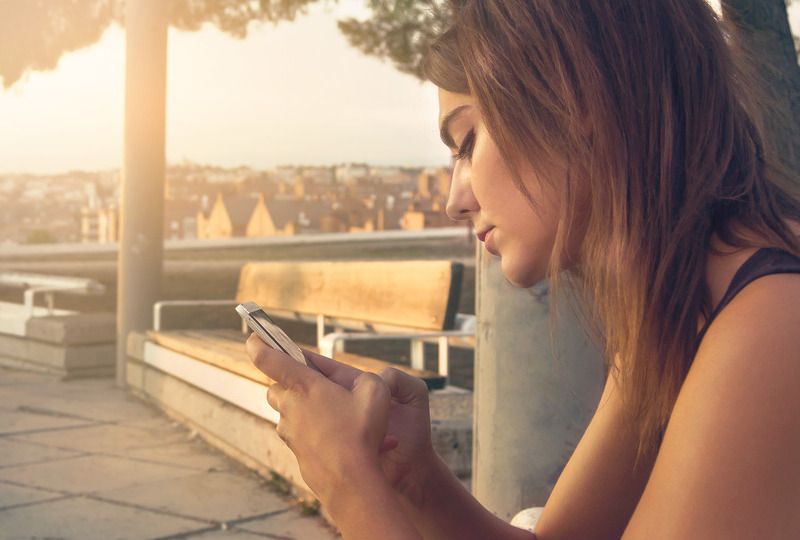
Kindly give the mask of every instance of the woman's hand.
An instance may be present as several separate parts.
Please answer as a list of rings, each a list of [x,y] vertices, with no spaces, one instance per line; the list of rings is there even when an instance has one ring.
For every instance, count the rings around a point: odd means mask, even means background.
[[[379,373],[380,378],[386,383],[391,397],[386,435],[380,449],[380,465],[387,480],[398,493],[412,500],[419,498],[424,485],[424,481],[429,478],[436,459],[436,455],[431,442],[431,427],[427,386],[423,380],[394,368],[387,368]],[[309,351],[304,351],[306,359],[329,379],[346,388],[351,388],[354,382],[363,372],[353,367]]]
[[[270,348],[254,334],[247,340],[247,351],[259,369],[277,382],[268,391],[268,402],[282,414],[277,429],[297,457],[303,478],[324,504],[343,482],[354,482],[354,476],[366,467],[379,469],[393,488],[403,495],[413,499],[420,494],[428,471],[436,459],[431,442],[427,387],[423,381],[393,368],[386,369],[379,375],[368,373],[305,350],[306,360],[319,371],[304,367],[286,355]]]
[[[254,333],[246,342],[247,351],[257,367],[276,382],[268,389],[267,402],[282,415],[276,431],[297,457],[302,477],[325,505],[330,501],[334,493],[349,484],[357,483],[360,478],[374,477],[369,471],[379,471],[378,453],[387,429],[390,396],[387,386],[377,375],[364,373],[355,378],[350,389],[334,383],[319,372],[302,365],[290,357],[269,347]]]

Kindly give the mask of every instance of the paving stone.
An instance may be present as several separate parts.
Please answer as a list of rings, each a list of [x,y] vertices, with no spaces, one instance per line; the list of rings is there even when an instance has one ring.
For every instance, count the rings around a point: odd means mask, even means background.
[[[0,367],[0,387],[13,386],[26,383],[35,383],[43,380],[53,380],[54,377],[40,373],[31,371]],[[8,357],[0,356],[0,358],[6,358]]]
[[[288,511],[261,519],[240,524],[236,527],[246,531],[280,536],[296,540],[330,540],[339,537],[337,533],[323,523],[322,518],[317,516],[304,516],[297,509],[293,508]]]
[[[0,395],[5,406],[37,408],[90,419],[97,421],[113,422],[158,417],[159,413],[155,408],[149,406],[106,381],[88,380],[62,382],[58,381],[41,383],[32,385],[0,386]]]
[[[86,456],[68,460],[54,461],[29,465],[0,469],[0,478],[30,486],[58,490],[71,493],[81,493],[98,492],[131,486],[194,474],[190,469],[107,456]]]
[[[62,432],[50,431],[17,436],[17,439],[61,448],[100,453],[120,453],[132,449],[160,446],[172,443],[182,442],[186,440],[186,435],[179,432],[161,432],[143,429],[112,425],[93,425],[74,430],[67,436]]]
[[[336,538],[317,518],[304,518],[287,502],[264,487],[260,479],[200,439],[191,437],[187,428],[162,415],[160,411],[115,387],[111,380],[60,381],[50,375],[0,368],[0,425],[12,429],[45,429],[49,431],[0,436],[0,539],[147,539],[176,535],[187,538],[250,540],[257,538],[294,538],[308,540]],[[208,530],[214,520],[231,520],[273,512],[280,514],[235,525],[228,530]],[[112,496],[116,502],[104,499]]]
[[[55,460],[69,458],[81,455],[80,451],[64,450],[13,439],[12,437],[0,437],[0,468],[51,460]]]
[[[183,518],[153,513],[148,511],[80,497],[60,500],[0,511],[0,521],[2,525],[2,539],[7,540],[56,539],[104,540],[129,540],[148,539],[184,533],[202,527],[203,523]]]
[[[129,449],[124,453],[127,457],[191,468],[199,471],[216,472],[230,471],[238,469],[243,466],[234,463],[227,457],[215,450],[210,449],[203,441],[196,439],[185,442],[139,449]]]
[[[262,540],[265,538],[277,539],[279,537],[271,535],[269,536],[249,532],[233,528],[232,529],[222,530],[215,530],[188,535],[185,538],[193,540]]]
[[[144,416],[130,419],[120,420],[115,424],[125,427],[144,429],[161,432],[172,432],[184,434],[188,436],[191,430],[184,425],[164,417],[161,413],[151,416]]]
[[[0,482],[0,522],[4,521],[2,511],[5,508],[16,505],[51,499],[62,498],[63,495],[56,493],[28,487],[24,487]],[[2,532],[0,532],[0,537],[2,537]]]
[[[28,432],[38,430],[56,429],[75,426],[90,425],[87,421],[48,415],[44,414],[37,414],[9,409],[4,409],[0,411],[0,435],[7,435]]]
[[[207,473],[188,476],[103,492],[102,499],[118,501],[218,522],[224,522],[282,510],[288,507],[288,503],[277,495],[271,492],[264,482],[251,477],[226,473]]]

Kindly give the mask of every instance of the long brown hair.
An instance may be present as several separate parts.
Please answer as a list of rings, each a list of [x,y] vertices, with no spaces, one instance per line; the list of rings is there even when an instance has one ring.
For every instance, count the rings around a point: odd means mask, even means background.
[[[452,27],[433,44],[424,62],[424,73],[435,85],[452,92],[475,95],[488,130],[513,172],[524,159],[533,168],[552,159],[568,164],[567,180],[555,188],[562,194],[559,224],[548,275],[558,282],[569,235],[582,236],[579,264],[566,275],[582,298],[585,318],[601,343],[607,368],[615,376],[638,434],[638,457],[657,449],[676,398],[695,355],[699,320],[711,312],[704,272],[713,234],[734,247],[752,245],[733,227],[738,224],[792,253],[800,253],[800,245],[783,220],[800,216],[797,195],[789,192],[795,180],[777,165],[768,151],[748,87],[752,82],[735,55],[732,37],[704,0],[583,0],[574,3],[557,0],[454,0]],[[515,185],[530,199],[521,177],[515,172]],[[577,216],[577,202],[582,196],[587,208]]]

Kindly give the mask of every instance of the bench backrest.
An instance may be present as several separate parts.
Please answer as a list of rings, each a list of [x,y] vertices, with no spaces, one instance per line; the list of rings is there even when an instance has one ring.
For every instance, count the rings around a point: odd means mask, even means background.
[[[463,264],[446,261],[381,261],[248,263],[242,268],[236,298],[237,302],[254,301],[266,309],[284,310],[307,314],[322,314],[326,316],[430,330],[445,330],[453,327],[462,282]]]

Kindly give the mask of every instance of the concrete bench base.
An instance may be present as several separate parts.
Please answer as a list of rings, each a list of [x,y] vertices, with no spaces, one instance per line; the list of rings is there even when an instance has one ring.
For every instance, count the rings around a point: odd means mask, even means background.
[[[31,339],[0,334],[0,348],[7,359],[3,361],[7,364],[12,363],[16,367],[24,368],[51,373],[66,379],[112,376],[115,371],[115,356],[116,352],[114,344],[62,345],[38,341]]]
[[[247,408],[253,408],[249,395],[257,395],[266,408],[266,387],[245,379],[230,382],[217,394],[212,386],[205,389],[197,386],[200,381],[190,365],[181,364],[196,362],[205,380],[224,381],[236,376],[222,369],[215,375],[204,372],[218,368],[186,356],[181,358],[164,356],[165,365],[158,365],[158,360],[146,360],[146,350],[155,346],[140,334],[132,333],[128,342],[127,382],[134,394],[155,403],[170,416],[194,429],[207,441],[233,458],[268,478],[275,472],[291,483],[300,499],[313,496],[303,481],[294,455],[276,433],[274,421],[268,413],[255,414]],[[432,435],[435,448],[457,476],[468,479],[471,470],[472,428],[471,423],[472,393],[451,387],[444,390],[431,392]],[[241,402],[235,404],[223,391],[236,388],[235,396]]]
[[[115,316],[110,313],[93,313],[85,314],[72,313],[20,319],[19,324],[24,330],[19,336],[0,331],[0,349],[4,357],[0,362],[8,366],[50,373],[66,379],[113,376],[115,369]]]

